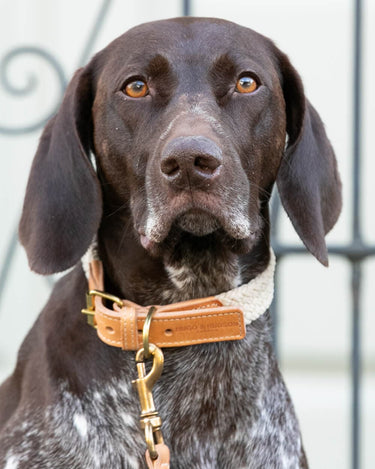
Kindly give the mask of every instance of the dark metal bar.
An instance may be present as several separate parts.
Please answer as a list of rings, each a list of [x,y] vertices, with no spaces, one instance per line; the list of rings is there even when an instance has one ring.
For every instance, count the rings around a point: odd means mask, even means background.
[[[360,459],[361,447],[360,443],[361,433],[361,421],[360,417],[361,403],[361,326],[361,310],[360,306],[361,290],[362,265],[359,260],[352,264],[352,279],[351,283],[352,289],[352,339],[351,362],[352,396],[352,469],[360,469]]]
[[[280,355],[279,344],[279,301],[280,291],[278,287],[279,279],[278,269],[280,268],[280,264],[278,263],[275,270],[275,275],[274,282],[275,280],[274,297],[270,309],[272,324],[272,340],[274,352],[278,359]],[[270,217],[271,239],[271,243],[275,252],[276,257],[280,259],[280,257],[275,249],[275,245],[278,246],[277,237],[279,229],[279,224],[281,208],[281,201],[277,190],[275,186],[270,202]]]
[[[361,228],[360,209],[361,195],[360,191],[361,171],[361,145],[362,135],[361,131],[362,117],[362,0],[354,0],[354,40],[353,75],[353,139],[353,217],[352,221],[353,237],[355,242],[361,241]]]
[[[362,245],[360,208],[361,198],[360,186],[361,176],[361,146],[362,132],[361,133],[362,104],[362,0],[354,0],[354,39],[353,102],[353,210],[352,221],[353,243],[357,247]],[[361,368],[362,363],[361,350],[361,337],[360,333],[361,323],[360,304],[361,282],[361,259],[352,263],[352,341],[351,364],[352,394],[352,469],[360,469],[361,465],[361,453],[360,449],[361,425],[360,415],[361,411],[361,381],[362,377]]]
[[[345,245],[328,245],[328,251],[330,255],[336,255],[346,257],[350,262],[359,261],[363,260],[371,256],[375,256],[375,245],[368,245],[364,243],[357,243],[359,244],[353,243]],[[278,258],[281,258],[290,254],[300,255],[303,254],[308,254],[307,249],[302,245],[287,245],[279,244],[275,238],[272,243],[275,253]]]
[[[192,11],[191,5],[191,1],[189,0],[183,0],[183,16],[191,16],[191,9]]]
[[[112,0],[104,0],[101,5],[93,27],[90,33],[90,35],[87,41],[84,49],[82,53],[78,62],[78,66],[81,66],[87,62],[90,57],[93,48],[96,40],[104,22],[107,15],[112,2]]]
[[[279,229],[279,224],[281,209],[281,203],[279,194],[275,185],[270,202],[270,218],[271,236],[275,236],[275,239]]]
[[[7,247],[4,261],[1,267],[0,276],[0,302],[3,297],[2,295],[5,288],[6,284],[16,251],[18,243],[18,225],[13,231],[8,245]]]
[[[279,357],[279,317],[278,313],[279,309],[279,288],[275,288],[279,283],[279,277],[278,270],[280,267],[280,263],[276,266],[275,275],[275,284],[274,295],[272,303],[270,307],[270,311],[272,322],[272,339],[273,349],[275,354],[278,359]]]

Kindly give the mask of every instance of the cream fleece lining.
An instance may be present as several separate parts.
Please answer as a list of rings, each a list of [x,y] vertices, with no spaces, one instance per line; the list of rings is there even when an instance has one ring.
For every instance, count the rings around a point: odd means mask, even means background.
[[[274,274],[276,262],[275,255],[272,249],[270,251],[270,260],[266,269],[260,274],[248,283],[235,288],[226,292],[214,296],[220,300],[223,305],[228,306],[236,306],[240,307],[244,313],[245,324],[249,324],[261,316],[270,306],[273,298],[274,290]]]

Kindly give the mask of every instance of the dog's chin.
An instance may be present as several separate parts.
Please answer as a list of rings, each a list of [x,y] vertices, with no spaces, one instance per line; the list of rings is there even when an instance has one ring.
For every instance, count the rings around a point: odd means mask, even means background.
[[[184,232],[186,232],[198,237],[205,236],[210,234],[214,232],[220,228],[220,223],[213,215],[209,214],[199,211],[190,211],[185,213],[176,219],[175,224]]]

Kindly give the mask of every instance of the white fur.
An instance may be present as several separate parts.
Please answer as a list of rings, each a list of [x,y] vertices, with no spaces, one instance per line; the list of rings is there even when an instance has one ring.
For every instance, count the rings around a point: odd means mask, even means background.
[[[88,429],[88,424],[86,419],[84,415],[77,413],[76,413],[73,418],[73,423],[78,432],[80,436],[84,439],[87,437]]]
[[[99,259],[97,243],[96,237],[95,237],[90,245],[88,249],[81,259],[82,266],[85,273],[87,280],[89,277],[89,272],[90,274],[89,265],[92,260],[97,260]]]
[[[5,463],[4,469],[17,469],[18,467],[19,459],[17,456],[13,455],[9,455],[6,461],[6,465]]]
[[[190,271],[191,270],[186,267],[182,267],[176,268],[172,266],[167,265],[166,268],[168,275],[168,276],[174,285],[177,289],[181,290],[185,289],[186,285],[192,282],[193,281],[190,277]]]

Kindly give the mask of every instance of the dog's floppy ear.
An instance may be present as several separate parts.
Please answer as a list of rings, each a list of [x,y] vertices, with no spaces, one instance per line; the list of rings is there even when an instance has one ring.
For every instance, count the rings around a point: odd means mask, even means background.
[[[47,124],[42,135],[32,166],[28,182],[19,229],[19,237],[26,250],[31,269],[42,274],[49,274],[65,270],[75,264],[85,252],[90,244],[99,226],[102,210],[102,199],[99,183],[89,159],[92,134],[91,110],[93,97],[90,69],[86,68],[77,71],[69,84],[59,111]]]
[[[341,184],[334,152],[325,132],[324,126],[317,112],[305,97],[302,83],[298,74],[285,55],[280,53],[279,57],[282,85],[286,107],[288,143],[281,163],[276,181],[282,203],[295,229],[309,251],[324,265],[328,266],[328,256],[324,236],[334,226],[341,209]]]

